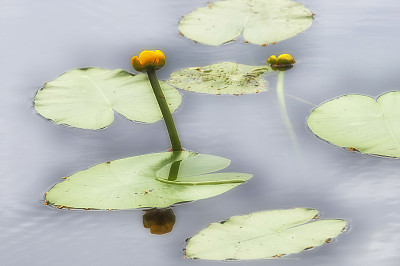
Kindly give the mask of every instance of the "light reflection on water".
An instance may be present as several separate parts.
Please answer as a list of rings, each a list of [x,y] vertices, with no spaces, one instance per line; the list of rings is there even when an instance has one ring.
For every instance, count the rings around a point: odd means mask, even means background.
[[[217,47],[196,44],[178,35],[177,24],[180,16],[206,3],[200,0],[102,1],[76,0],[72,1],[50,0],[35,2],[24,0],[3,0],[0,4],[2,12],[0,56],[2,60],[0,86],[7,97],[2,101],[3,135],[1,159],[4,163],[1,180],[0,254],[4,265],[36,265],[48,263],[55,265],[135,265],[140,263],[170,265],[192,265],[200,262],[183,259],[184,240],[213,222],[237,215],[264,210],[290,208],[298,206],[317,208],[322,214],[322,218],[346,218],[350,223],[350,230],[331,244],[279,260],[234,263],[244,265],[395,265],[399,258],[399,191],[398,160],[367,156],[349,152],[328,144],[312,135],[305,122],[311,110],[310,106],[290,98],[286,99],[289,114],[300,145],[302,159],[296,156],[281,118],[274,90],[256,95],[236,96],[218,96],[183,93],[183,103],[174,117],[185,149],[232,159],[231,171],[254,173],[254,178],[247,183],[218,197],[175,206],[176,221],[173,232],[160,236],[150,235],[142,225],[142,211],[74,211],[60,210],[42,205],[43,193],[66,176],[104,161],[166,150],[170,147],[162,121],[151,125],[134,124],[119,116],[109,128],[99,131],[87,131],[55,125],[40,117],[32,108],[32,100],[36,92],[44,83],[73,68],[91,66],[131,70],[130,57],[144,48],[163,49],[167,55],[167,64],[159,73],[159,78],[166,79],[172,71],[185,67],[231,61],[251,65],[263,64],[269,55],[290,52],[299,63],[285,75],[285,92],[317,104],[346,93],[359,93],[377,96],[389,90],[398,90],[399,36],[400,7],[396,1],[350,1],[318,2],[307,0],[301,1],[316,14],[314,23],[309,30],[295,37],[272,46],[262,47],[237,42]],[[271,88],[275,86],[277,77],[269,77]],[[206,265],[216,265],[220,262],[205,262]],[[154,22],[143,24],[150,17]]]

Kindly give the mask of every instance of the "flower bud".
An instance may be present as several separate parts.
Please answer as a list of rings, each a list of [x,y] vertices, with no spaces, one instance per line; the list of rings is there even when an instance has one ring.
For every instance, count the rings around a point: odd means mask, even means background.
[[[289,69],[293,67],[293,65],[295,62],[294,58],[291,55],[287,54],[281,54],[283,55],[279,55],[278,58],[274,55],[273,55],[269,57],[267,62],[270,64],[273,70],[277,70],[284,71]]]
[[[135,56],[132,59],[132,65],[136,71],[145,72],[150,69],[155,69],[155,70],[159,69],[163,67],[165,63],[165,57],[164,53],[159,50],[153,51],[145,50],[145,51],[140,52],[139,57]]]

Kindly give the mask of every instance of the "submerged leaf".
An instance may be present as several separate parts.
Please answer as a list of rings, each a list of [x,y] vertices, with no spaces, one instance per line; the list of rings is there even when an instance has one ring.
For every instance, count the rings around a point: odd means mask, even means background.
[[[346,95],[329,101],[314,109],[308,120],[308,125],[314,134],[327,141],[336,145],[365,153],[379,155],[394,157],[400,157],[400,91],[395,91],[381,95],[376,101],[372,97],[361,95]]]
[[[296,35],[311,26],[313,19],[312,13],[301,4],[290,0],[227,0],[215,2],[206,7],[199,8],[187,15],[183,17],[179,24],[179,30],[185,37],[198,42],[210,45],[219,45],[231,41],[240,35],[243,30],[243,38],[251,43],[262,45],[287,39]]]
[[[162,115],[148,79],[147,75],[141,74],[135,76],[121,69],[113,70],[94,68],[73,69],[60,76],[55,80],[47,83],[37,94],[35,98],[35,109],[43,116],[52,120],[58,124],[64,124],[79,128],[90,129],[98,129],[103,128],[111,124],[114,119],[114,110],[131,120],[140,122],[153,123],[161,119]],[[165,96],[172,112],[176,110],[181,102],[181,96],[178,91],[169,85],[160,82]]]
[[[220,260],[237,259],[244,260],[269,258],[301,252],[303,250],[322,245],[328,240],[337,236],[342,232],[346,225],[346,221],[338,219],[310,221],[319,214],[315,209],[300,208],[282,210],[264,211],[241,216],[234,216],[222,223],[213,223],[193,237],[189,241],[186,248],[186,257],[213,260]]]
[[[221,194],[235,187],[253,176],[249,174],[232,173],[240,177],[241,182],[232,182],[208,183],[200,184],[196,178],[192,184],[186,177],[184,184],[180,182],[179,165],[169,174],[173,182],[168,183],[168,176],[165,183],[157,180],[157,172],[161,169],[160,173],[164,176],[165,166],[177,162],[183,163],[183,175],[195,173],[199,174],[212,172],[229,166],[229,160],[220,157],[208,155],[198,155],[192,152],[184,151],[181,152],[169,152],[150,154],[122,159],[100,164],[83,171],[73,174],[64,181],[54,186],[46,195],[47,202],[52,205],[76,208],[109,209],[126,209],[150,207],[167,207],[175,203],[203,199]],[[223,162],[223,164],[208,165],[212,159]],[[190,160],[200,156],[200,160]],[[189,166],[193,163],[193,169]]]
[[[266,90],[267,81],[259,77],[263,74],[271,71],[271,67],[266,65],[260,66],[251,66],[228,62],[223,62],[202,67],[193,67],[179,70],[171,74],[171,77],[166,82],[171,85],[183,90],[211,94],[235,94],[256,93]]]

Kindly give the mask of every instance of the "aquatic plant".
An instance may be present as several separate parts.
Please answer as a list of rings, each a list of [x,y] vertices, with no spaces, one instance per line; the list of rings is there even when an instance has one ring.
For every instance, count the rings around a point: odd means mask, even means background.
[[[184,16],[179,23],[179,29],[182,35],[197,42],[210,45],[220,45],[235,40],[243,31],[243,38],[248,42],[263,46],[287,39],[294,36],[310,27],[313,21],[313,13],[301,4],[290,0],[226,0],[213,2],[206,7],[198,8],[191,13]]]
[[[174,88],[158,81],[155,71],[165,65],[165,57],[163,53],[158,51],[145,51],[132,58],[132,65],[136,70],[147,73],[147,77],[142,74],[135,76],[121,70],[112,71],[98,68],[77,69],[68,72],[54,81],[47,83],[38,93],[35,100],[35,107],[40,114],[58,123],[93,129],[101,128],[111,123],[113,118],[113,109],[130,118],[135,117],[138,121],[154,122],[163,117],[169,134],[172,147],[171,152],[150,154],[106,162],[64,178],[63,182],[55,185],[46,195],[46,203],[62,208],[103,209],[125,209],[151,207],[167,207],[175,203],[196,200],[214,196],[225,192],[239,185],[253,176],[249,174],[239,173],[212,173],[225,168],[230,164],[230,160],[216,156],[199,154],[189,151],[183,151],[171,113],[179,105],[181,97]]]

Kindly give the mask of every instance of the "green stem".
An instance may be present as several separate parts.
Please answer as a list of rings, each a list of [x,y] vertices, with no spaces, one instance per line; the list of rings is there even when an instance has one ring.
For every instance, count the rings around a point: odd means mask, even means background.
[[[284,71],[279,71],[277,83],[277,95],[280,106],[282,116],[290,137],[295,145],[297,147],[297,143],[295,134],[291,123],[288,114],[285,101],[284,94]]]
[[[172,146],[172,150],[175,151],[181,151],[182,149],[176,128],[169,108],[166,100],[159,83],[154,69],[149,69],[147,72],[154,93],[158,103],[166,125],[169,136]]]
[[[168,179],[170,181],[175,181],[177,179],[179,171],[180,165],[180,164],[182,160],[178,160],[180,161],[176,161],[171,164],[171,166]]]

